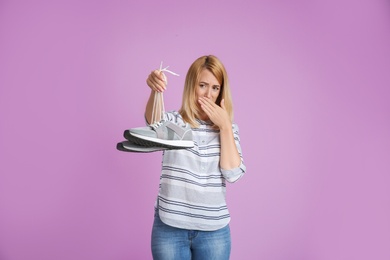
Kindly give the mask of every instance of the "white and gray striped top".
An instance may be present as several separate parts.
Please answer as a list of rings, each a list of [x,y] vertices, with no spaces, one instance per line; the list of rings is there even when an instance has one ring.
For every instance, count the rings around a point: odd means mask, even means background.
[[[165,150],[163,154],[162,169],[160,180],[159,192],[156,205],[159,211],[159,215],[162,221],[168,225],[184,229],[209,231],[216,230],[225,226],[229,223],[230,217],[226,202],[226,185],[225,181],[234,182],[242,177],[246,169],[243,163],[238,127],[236,124],[232,124],[234,137],[241,159],[241,165],[237,168],[226,170],[221,169],[219,165],[220,153],[220,145],[219,130],[213,129],[210,122],[199,121],[200,125],[199,128],[193,128],[193,138],[195,146],[189,149],[171,150]],[[183,124],[183,120],[181,116],[178,112],[174,111],[165,113],[165,119],[179,124]]]

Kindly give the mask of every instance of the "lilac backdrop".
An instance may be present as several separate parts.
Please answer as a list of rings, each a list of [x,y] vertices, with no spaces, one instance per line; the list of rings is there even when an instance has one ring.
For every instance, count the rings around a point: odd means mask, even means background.
[[[194,59],[205,54],[215,54],[224,62],[229,73],[235,104],[235,119],[240,128],[247,173],[238,183],[228,186],[228,201],[232,217],[231,225],[233,242],[232,259],[302,260],[390,259],[390,72],[390,3],[384,0],[338,1],[170,1],[0,1],[0,260],[99,260],[152,259],[149,247],[154,203],[158,188],[161,153],[145,154],[131,154],[117,151],[114,145],[122,139],[123,129],[144,125],[143,110],[149,91],[144,82],[148,73],[159,66],[161,60],[181,77],[169,76],[168,89],[164,96],[167,110],[177,109],[180,104],[185,73]]]

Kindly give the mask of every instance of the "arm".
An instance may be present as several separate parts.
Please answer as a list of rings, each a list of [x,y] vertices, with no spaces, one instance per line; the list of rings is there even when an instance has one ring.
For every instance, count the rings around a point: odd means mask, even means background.
[[[208,116],[213,123],[219,127],[220,131],[220,142],[221,146],[220,155],[220,165],[221,171],[226,180],[230,182],[234,182],[240,178],[244,174],[246,169],[241,155],[241,148],[239,142],[238,126],[233,126],[228,115],[225,110],[224,100],[221,101],[221,108],[209,99],[203,97],[198,100],[202,108]]]
[[[221,172],[225,179],[229,182],[235,182],[241,178],[244,174],[246,172],[246,168],[242,157],[241,145],[240,144],[239,130],[237,125],[233,124],[231,128],[233,133],[236,150],[237,150],[240,158],[240,163],[238,167],[234,168],[227,169],[221,167]],[[221,141],[221,145],[222,147],[222,143]],[[221,146],[221,150],[222,152],[222,148]]]
[[[220,154],[221,152],[220,159],[220,167],[225,170],[228,170],[239,167],[241,163],[241,158],[237,149],[236,143],[235,142],[233,133],[232,124],[228,125],[227,123],[225,127],[220,128],[220,137],[221,149]]]

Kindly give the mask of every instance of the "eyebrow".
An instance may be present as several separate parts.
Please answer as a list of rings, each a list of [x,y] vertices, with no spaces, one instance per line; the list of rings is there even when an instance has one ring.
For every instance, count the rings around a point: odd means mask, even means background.
[[[209,83],[201,81],[201,82],[198,83],[202,83],[206,85],[211,85]],[[220,87],[220,85],[212,85],[215,87]]]

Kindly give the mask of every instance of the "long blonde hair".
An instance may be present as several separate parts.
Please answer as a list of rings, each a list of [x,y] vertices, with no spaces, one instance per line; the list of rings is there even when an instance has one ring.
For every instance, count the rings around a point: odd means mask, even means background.
[[[207,55],[199,58],[193,62],[188,71],[186,76],[182,99],[182,105],[179,112],[182,116],[183,120],[189,123],[193,127],[198,127],[199,125],[196,119],[200,117],[201,112],[197,105],[196,92],[196,88],[199,84],[199,76],[202,70],[206,69],[211,72],[218,81],[221,87],[219,95],[215,103],[220,106],[221,100],[224,99],[224,103],[228,114],[232,122],[233,120],[233,109],[231,93],[226,70],[224,66],[220,60],[216,57],[212,55]]]

